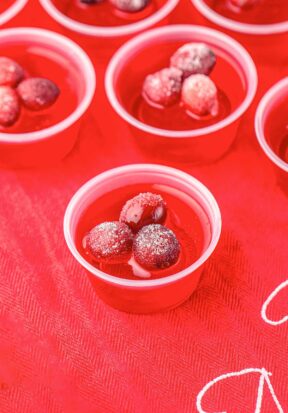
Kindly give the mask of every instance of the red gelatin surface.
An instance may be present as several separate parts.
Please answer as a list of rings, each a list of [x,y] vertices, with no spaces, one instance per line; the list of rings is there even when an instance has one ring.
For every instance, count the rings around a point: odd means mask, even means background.
[[[121,71],[117,82],[118,90],[116,90],[119,100],[125,109],[134,117],[145,124],[162,129],[182,131],[180,130],[191,130],[206,127],[216,123],[225,118],[241,104],[245,96],[245,83],[244,76],[241,69],[232,59],[221,52],[208,45],[214,52],[217,60],[210,77],[216,85],[218,90],[219,108],[219,112],[217,116],[206,116],[200,119],[195,119],[188,114],[182,106],[180,102],[169,107],[161,108],[156,108],[147,103],[141,94],[144,80],[148,74],[156,72],[169,65],[170,59],[177,49],[185,44],[185,42],[175,41],[170,41],[162,44],[152,45],[143,49],[127,61]]]
[[[6,10],[12,6],[15,1],[16,0],[1,0],[0,3],[0,13],[2,13],[6,11]]]
[[[14,60],[24,69],[27,77],[42,77],[47,78],[55,83],[60,88],[60,94],[56,102],[48,108],[37,112],[29,110],[22,106],[20,117],[12,127],[6,128],[1,127],[0,130],[6,133],[26,133],[44,129],[56,124],[68,117],[77,107],[78,98],[74,82],[77,77],[74,73],[70,63],[66,58],[44,48],[27,44],[15,45],[4,47],[0,47],[0,56],[5,56]]]
[[[288,20],[288,13],[287,0],[257,0],[253,6],[240,8],[233,5],[233,3],[228,0],[205,0],[205,1],[209,7],[225,17],[234,20],[244,23],[253,24],[273,24],[286,21]]]
[[[149,4],[141,11],[132,13],[130,12],[124,12],[116,8],[107,0],[104,1],[97,4],[90,4],[81,3],[80,0],[53,0],[53,3],[57,8],[61,12],[68,17],[81,23],[82,23],[94,26],[103,26],[101,27],[109,26],[113,27],[125,25],[144,19],[153,14],[165,4],[166,0],[150,0]]]
[[[268,143],[276,154],[284,161],[288,164],[288,99],[288,95],[286,95],[276,103],[274,105],[271,111],[268,115],[264,130],[264,133]]]
[[[174,232],[180,244],[180,256],[176,263],[167,269],[148,270],[140,266],[133,257],[128,262],[115,265],[103,263],[98,264],[90,260],[90,263],[105,273],[119,277],[138,280],[146,278],[153,279],[164,277],[174,274],[188,267],[200,257],[210,241],[211,235],[211,230],[209,222],[205,213],[198,205],[193,198],[176,189],[165,185],[139,184],[120,188],[104,195],[93,203],[83,214],[79,221],[76,233],[76,241],[78,249],[85,259],[89,261],[82,245],[82,241],[90,229],[101,222],[118,220],[122,208],[126,201],[132,198],[142,192],[151,192],[161,195],[167,204],[167,216],[164,225]]]

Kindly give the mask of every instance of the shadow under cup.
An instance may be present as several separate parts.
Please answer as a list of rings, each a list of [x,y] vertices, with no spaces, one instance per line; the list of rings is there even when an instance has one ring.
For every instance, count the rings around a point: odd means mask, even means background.
[[[221,229],[221,215],[217,204],[214,198],[207,188],[197,180],[189,175],[176,169],[158,165],[141,164],[116,168],[95,177],[78,190],[67,207],[64,220],[64,233],[67,244],[75,259],[87,270],[91,282],[100,298],[111,306],[120,310],[133,313],[152,313],[167,310],[175,307],[188,299],[197,286],[204,264],[213,252],[219,240]],[[177,273],[166,277],[150,280],[137,279],[133,280],[121,278],[104,273],[86,261],[77,249],[77,230],[81,216],[91,204],[104,194],[125,186],[144,183],[149,184],[163,184],[177,189],[191,196],[205,217],[203,220],[204,246],[202,254],[198,260],[188,267]]]
[[[121,118],[128,123],[137,142],[152,159],[163,161],[163,159],[174,161],[197,163],[210,162],[219,158],[227,152],[235,138],[239,122],[242,116],[248,109],[254,97],[257,86],[257,75],[255,66],[251,58],[244,48],[234,40],[219,32],[198,26],[184,25],[173,25],[168,27],[155,29],[140,35],[126,43],[113,57],[107,69],[105,83],[106,92],[111,105]],[[233,94],[238,94],[238,102],[234,101],[230,114],[214,124],[196,129],[186,130],[171,130],[152,126],[135,116],[128,103],[130,98],[136,94],[141,95],[142,85],[146,75],[168,66],[171,54],[180,46],[189,42],[197,42],[206,43],[215,53],[225,66],[227,73],[221,71],[221,63],[213,69],[211,76],[219,89],[226,90],[228,98],[235,99]],[[234,89],[235,93],[229,95],[229,86]],[[235,87],[235,78],[238,86],[239,83],[239,88]]]
[[[278,82],[271,88],[267,92],[262,99],[257,109],[255,120],[255,130],[258,141],[265,154],[275,166],[276,174],[283,189],[288,190],[288,107],[288,76]]]
[[[65,79],[67,86],[75,96],[75,106],[67,116],[57,123],[45,128],[28,132],[16,132],[12,133],[0,132],[0,165],[12,167],[42,166],[59,160],[69,153],[75,144],[83,117],[89,107],[94,94],[96,82],[94,68],[85,52],[76,44],[67,38],[47,30],[31,28],[4,29],[0,33],[0,53],[2,48],[8,51],[16,48],[19,55],[19,62],[28,58],[26,54],[34,54],[30,63],[37,74],[37,58],[45,57],[49,63],[48,73],[39,73],[39,77],[46,77],[52,79],[59,74],[58,67],[61,73],[67,72]],[[63,93],[63,103],[65,103],[65,97]]]

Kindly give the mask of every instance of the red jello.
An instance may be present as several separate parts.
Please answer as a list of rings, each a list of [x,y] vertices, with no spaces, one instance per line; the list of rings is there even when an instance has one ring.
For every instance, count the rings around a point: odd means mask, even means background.
[[[44,129],[56,124],[68,117],[76,108],[78,100],[73,83],[73,79],[75,79],[75,73],[73,76],[73,69],[67,59],[38,46],[32,46],[28,44],[18,45],[15,44],[8,47],[0,47],[0,56],[4,56],[14,60],[24,69],[27,77],[43,77],[54,82],[61,91],[56,101],[48,108],[37,112],[26,109],[22,104],[20,117],[14,125],[10,127],[1,127],[0,131],[7,133],[26,133]]]
[[[165,4],[165,0],[149,0],[148,5],[138,12],[127,12],[119,10],[107,0],[102,1],[94,4],[86,4],[78,0],[53,0],[53,3],[58,10],[68,17],[79,22],[84,24],[104,27],[109,26],[113,27],[125,25],[144,19],[153,14]]]
[[[189,266],[201,256],[207,242],[207,234],[210,233],[210,227],[207,221],[207,217],[192,198],[176,189],[165,185],[161,185],[139,184],[140,185],[127,186],[113,191],[104,195],[100,198],[85,211],[79,221],[76,233],[77,247],[85,259],[103,272],[119,277],[130,279],[152,279],[164,277],[178,272]],[[90,230],[98,224],[107,221],[118,221],[121,210],[126,201],[143,192],[150,192],[161,195],[167,206],[167,216],[163,224],[167,229],[172,230],[179,242],[180,246],[180,255],[176,262],[168,268],[160,269],[147,269],[137,263],[133,256],[126,262],[117,264],[99,263],[94,260],[88,255],[83,247],[83,241]],[[205,231],[205,225],[207,228],[207,233]]]
[[[127,63],[119,75],[118,83],[119,87],[118,96],[124,108],[134,117],[144,123],[161,129],[183,131],[203,128],[216,123],[225,118],[232,112],[242,103],[245,96],[245,82],[241,72],[230,59],[211,47],[215,54],[217,60],[215,66],[209,76],[213,81],[217,87],[218,91],[219,108],[217,116],[206,116],[196,119],[187,112],[181,104],[181,101],[171,106],[163,108],[156,108],[149,104],[143,97],[141,93],[144,80],[147,75],[154,73],[168,66],[172,55],[185,43],[178,41],[167,41],[160,46],[157,44],[143,50],[137,55],[133,56],[133,63]],[[131,67],[133,65],[133,76],[130,75]]]
[[[230,19],[249,24],[273,24],[283,22],[288,20],[288,13],[287,0],[255,0],[255,4],[250,4],[244,7],[237,7],[235,2],[231,0],[204,0],[208,6],[219,14]]]

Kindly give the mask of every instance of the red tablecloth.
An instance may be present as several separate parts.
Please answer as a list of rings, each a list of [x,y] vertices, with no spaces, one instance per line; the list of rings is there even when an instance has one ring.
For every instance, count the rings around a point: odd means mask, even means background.
[[[110,308],[97,298],[83,270],[75,261],[66,247],[62,232],[62,219],[68,201],[81,184],[101,171],[123,164],[150,161],[139,150],[128,129],[109,111],[109,127],[94,109],[83,127],[77,146],[66,159],[48,169],[20,170],[0,170],[0,181],[0,413],[191,413],[195,412],[260,413],[288,412],[288,322],[276,323],[288,313],[288,289],[283,288],[267,307],[266,320],[261,310],[265,301],[275,288],[288,278],[287,257],[288,235],[288,199],[277,183],[272,166],[261,152],[253,132],[253,107],[242,121],[235,144],[228,155],[210,166],[178,166],[195,176],[211,189],[219,203],[223,217],[223,231],[220,244],[205,270],[198,289],[184,305],[167,313],[145,316],[129,315]],[[271,57],[271,65],[258,67],[260,80],[258,99],[268,87],[287,73],[287,64],[280,67]],[[22,24],[39,25],[61,31],[35,3],[29,1],[28,10]],[[179,8],[173,22],[188,22]]]

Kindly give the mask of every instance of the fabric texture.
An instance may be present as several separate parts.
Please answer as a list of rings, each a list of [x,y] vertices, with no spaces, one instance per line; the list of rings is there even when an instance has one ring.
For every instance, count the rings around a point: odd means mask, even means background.
[[[105,305],[95,294],[85,272],[69,253],[63,237],[62,222],[65,209],[72,195],[88,179],[109,168],[125,164],[151,161],[139,149],[127,126],[122,124],[105,101],[97,102],[82,128],[76,147],[66,159],[46,169],[0,170],[0,413],[195,413],[199,412],[258,413],[288,412],[288,365],[287,360],[288,322],[273,325],[266,320],[280,320],[288,313],[288,288],[283,287],[267,307],[265,322],[261,314],[262,305],[276,287],[287,280],[288,198],[278,183],[273,166],[262,153],[257,143],[253,128],[254,111],[258,100],[272,84],[287,74],[287,63],[280,65],[271,59],[271,64],[259,65],[259,89],[254,105],[243,118],[233,147],[223,159],[207,166],[172,165],[187,171],[207,185],[218,200],[223,219],[223,231],[219,245],[206,267],[197,290],[186,303],[173,311],[147,316],[122,313]],[[38,25],[69,34],[52,22],[40,7],[30,1],[22,24]],[[189,20],[180,7],[174,15],[172,22],[185,22]],[[103,91],[101,67],[98,74],[98,97]],[[93,59],[98,60],[92,48]],[[106,112],[105,118],[98,114]]]

